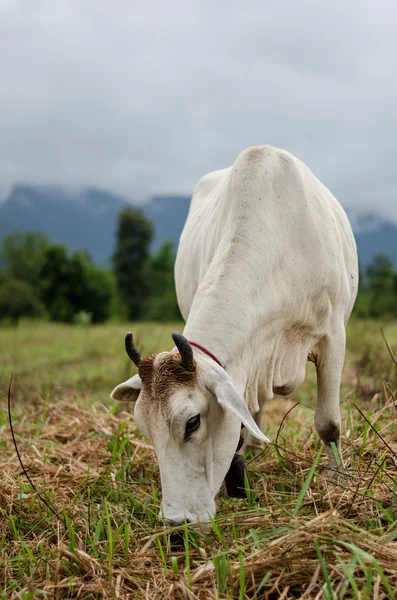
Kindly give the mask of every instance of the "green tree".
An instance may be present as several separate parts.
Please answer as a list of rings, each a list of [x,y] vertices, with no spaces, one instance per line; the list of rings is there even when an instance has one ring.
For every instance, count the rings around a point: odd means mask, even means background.
[[[121,300],[125,306],[128,319],[135,320],[143,317],[145,312],[145,306],[150,290],[148,278],[148,268],[149,250],[153,235],[153,227],[151,223],[145,216],[142,210],[138,208],[128,207],[120,211],[116,236],[116,247],[113,259],[114,271]]]
[[[175,254],[173,250],[172,242],[165,242],[154,255],[150,258],[148,268],[150,276],[150,297],[148,303],[147,317],[152,320],[165,321],[179,320],[181,317],[177,301],[174,280],[174,274]]]
[[[5,270],[0,268],[0,286],[1,286],[8,281],[9,277],[6,271]]]
[[[46,251],[40,273],[41,285],[41,297],[49,313],[51,320],[65,322],[72,322],[76,311],[71,297],[75,293],[72,287],[78,287],[80,283],[75,281],[75,277],[71,270],[70,261],[65,247],[61,245],[51,245]]]
[[[114,310],[116,302],[117,291],[114,275],[110,271],[92,264],[86,264],[86,269],[85,273],[86,277],[81,302],[82,310],[91,314],[93,323],[98,323],[106,321],[110,317]]]
[[[377,254],[370,265],[366,268],[366,280],[369,299],[368,306],[369,316],[376,318],[383,316],[397,315],[397,296],[395,288],[395,274],[392,261],[387,257],[381,254]]]
[[[115,286],[111,274],[95,265],[85,252],[76,252],[70,257],[65,247],[60,245],[52,245],[46,250],[42,267],[40,272],[41,284],[41,297],[46,306],[52,321],[73,322],[77,314],[82,311],[90,313],[93,322],[102,322],[110,317]]]
[[[12,233],[4,238],[0,252],[1,261],[10,278],[27,282],[36,289],[39,282],[39,275],[43,260],[45,251],[49,245],[49,241],[44,234],[37,232]]]
[[[24,316],[35,317],[44,315],[44,307],[34,292],[32,287],[28,282],[9,279],[0,286],[0,319],[9,319],[16,325],[20,318]]]
[[[365,318],[369,316],[369,303],[370,297],[369,293],[366,279],[365,272],[359,263],[359,277],[358,292],[356,300],[353,309],[353,314],[361,318]]]

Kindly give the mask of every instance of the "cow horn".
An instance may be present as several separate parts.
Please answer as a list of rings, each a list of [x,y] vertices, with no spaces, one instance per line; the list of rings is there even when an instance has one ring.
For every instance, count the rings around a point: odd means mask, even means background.
[[[141,360],[141,356],[134,344],[133,337],[131,332],[128,332],[125,338],[125,347],[127,354],[134,364],[135,364],[138,368]]]
[[[180,366],[186,370],[191,372],[195,371],[195,365],[193,357],[193,351],[191,346],[189,342],[182,334],[178,333],[173,333],[172,336],[174,342],[178,349],[181,356]]]

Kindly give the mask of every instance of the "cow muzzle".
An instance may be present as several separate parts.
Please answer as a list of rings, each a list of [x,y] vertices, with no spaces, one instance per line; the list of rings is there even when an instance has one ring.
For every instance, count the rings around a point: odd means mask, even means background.
[[[216,510],[215,500],[211,499],[208,503],[191,506],[188,509],[172,507],[163,502],[160,509],[159,518],[162,522],[169,526],[175,527],[184,524],[185,522],[190,523],[208,523],[215,514]]]

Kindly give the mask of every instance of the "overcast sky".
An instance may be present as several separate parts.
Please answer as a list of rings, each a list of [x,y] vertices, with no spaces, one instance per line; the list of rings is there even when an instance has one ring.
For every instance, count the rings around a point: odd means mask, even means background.
[[[373,208],[397,219],[397,4],[395,0],[293,0],[197,1],[71,0],[0,0],[0,185],[3,194],[15,182],[101,187],[139,201],[154,193],[190,193],[196,181],[206,172],[231,164],[242,149],[251,145],[268,143],[287,149],[304,161],[346,207]]]

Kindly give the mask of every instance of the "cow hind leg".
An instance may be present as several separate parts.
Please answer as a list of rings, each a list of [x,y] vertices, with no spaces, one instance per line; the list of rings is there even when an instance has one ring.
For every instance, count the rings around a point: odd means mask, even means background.
[[[340,392],[340,387],[345,355],[345,330],[343,326],[331,334],[324,337],[316,347],[317,393],[317,402],[315,414],[315,424],[317,432],[325,447],[328,456],[330,477],[335,484],[343,467],[340,437],[341,437]]]

